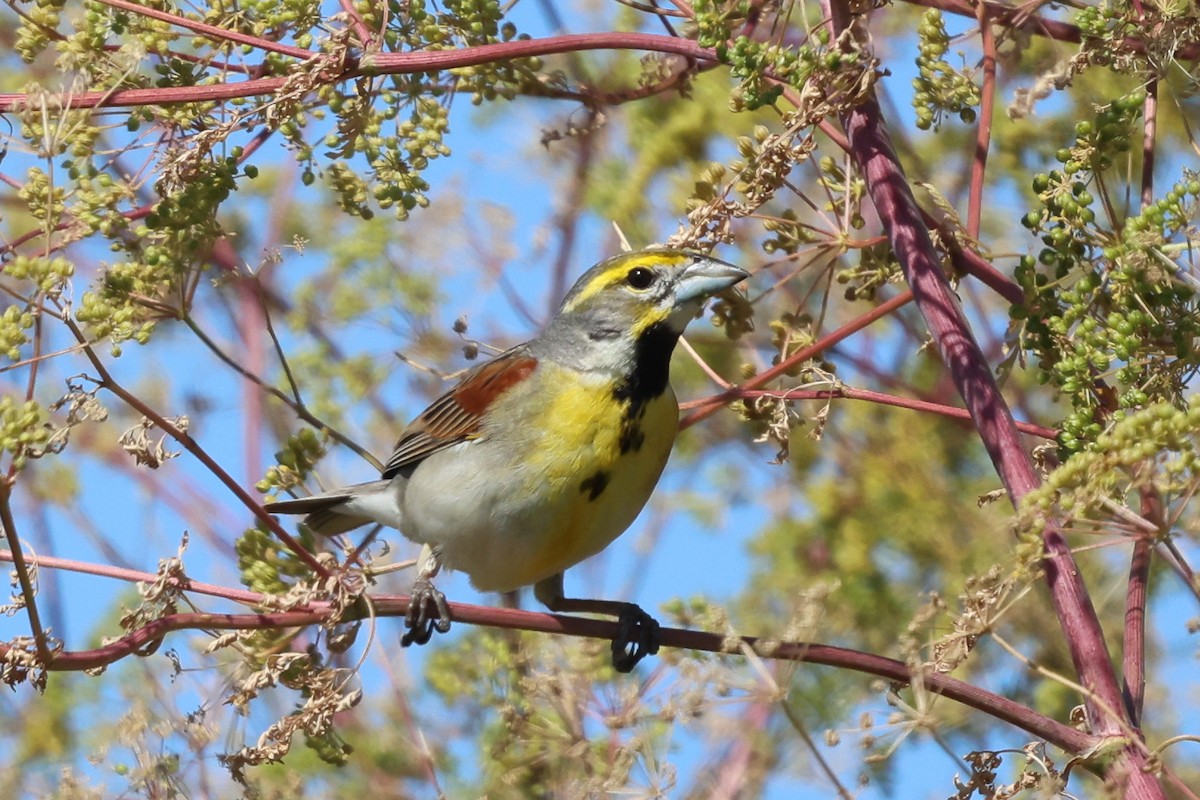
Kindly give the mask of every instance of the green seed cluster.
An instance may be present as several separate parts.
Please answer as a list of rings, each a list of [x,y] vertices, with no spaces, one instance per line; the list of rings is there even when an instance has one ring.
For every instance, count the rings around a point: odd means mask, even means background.
[[[1130,414],[1099,437],[1095,447],[1066,461],[1052,473],[1039,489],[1027,495],[1022,504],[1022,526],[1040,532],[1046,513],[1052,511],[1074,518],[1101,517],[1106,514],[1105,501],[1113,500],[1122,505],[1127,492],[1140,485],[1151,485],[1167,500],[1192,494],[1200,465],[1200,406],[1182,410],[1169,403],[1156,403]]]
[[[800,90],[815,79],[827,85],[819,94],[827,98],[836,95],[835,85],[842,70],[847,64],[848,54],[827,48],[828,34],[824,28],[819,28],[805,45],[795,47],[763,42],[739,35],[732,46],[720,45],[716,48],[718,57],[731,68],[731,74],[742,81],[731,97],[731,108],[736,111],[753,110],[773,104],[779,99],[786,85]]]
[[[65,188],[53,182],[50,176],[37,166],[29,168],[25,185],[18,191],[18,195],[25,204],[30,215],[52,226],[58,224],[66,208],[65,198],[66,192]]]
[[[697,32],[697,43],[703,47],[713,49],[725,46],[733,34],[734,29],[741,26],[747,20],[752,8],[752,3],[748,0],[695,0],[692,5]]]
[[[274,596],[286,594],[296,579],[312,576],[312,569],[280,545],[279,541],[260,524],[245,531],[234,545],[242,584],[252,591]],[[312,536],[302,527],[300,541],[307,549],[312,550]]]
[[[49,422],[48,413],[35,401],[23,401],[10,394],[0,395],[0,453],[10,453],[12,468],[19,470],[24,467],[28,459],[40,457],[50,445],[53,429]]]
[[[916,113],[916,126],[923,130],[939,127],[944,114],[956,114],[965,123],[973,123],[976,117],[975,107],[981,102],[980,90],[970,76],[952,67],[944,58],[949,48],[950,38],[945,27],[942,13],[936,9],[928,9],[918,27],[919,55],[917,59],[918,75],[913,81],[914,94],[912,104]]]
[[[135,233],[134,240],[113,245],[126,252],[130,260],[111,264],[95,288],[83,294],[77,317],[94,337],[110,339],[115,356],[120,353],[119,343],[129,340],[144,344],[153,332],[155,320],[163,315],[163,308],[178,304],[178,290],[201,266],[197,264],[197,254],[205,252],[222,232],[216,221],[216,210],[236,187],[235,179],[239,152],[222,159],[197,157],[186,174],[158,184],[163,197]]]
[[[144,319],[145,313],[122,287],[141,279],[137,265],[120,265],[106,276],[100,285],[100,291],[88,291],[83,294],[76,318],[86,326],[92,336],[96,338],[107,338],[111,344],[110,350],[115,357],[122,353],[121,342],[132,340],[142,345],[148,341],[155,327],[153,321]]]
[[[889,243],[885,242],[877,245],[861,248],[858,262],[838,270],[834,279],[840,284],[845,285],[844,296],[847,301],[863,300],[873,301],[877,289],[886,284],[899,278],[901,274],[900,266]]]
[[[425,172],[433,160],[448,155],[449,97],[468,91],[476,103],[539,87],[540,60],[526,59],[438,74],[400,75],[329,85],[329,64],[217,42],[134,12],[84,0],[81,13],[64,16],[62,0],[37,0],[21,10],[27,17],[17,34],[17,49],[28,61],[52,46],[60,70],[74,79],[73,90],[200,86],[229,79],[221,65],[252,54],[257,76],[286,75],[289,87],[269,100],[243,97],[229,102],[235,114],[215,117],[216,103],[167,104],[134,109],[124,121],[130,134],[149,123],[162,130],[149,139],[172,143],[153,152],[156,159],[131,178],[116,175],[111,158],[95,153],[104,130],[92,112],[55,109],[53,99],[30,104],[21,113],[21,132],[33,152],[47,159],[68,154],[61,164],[30,169],[19,194],[32,216],[50,230],[68,220],[72,227],[46,244],[50,247],[99,233],[119,255],[76,303],[75,313],[91,337],[109,339],[115,355],[124,341],[147,342],[158,320],[187,311],[182,305],[201,265],[197,259],[222,232],[216,215],[239,181],[255,178],[258,172],[227,139],[265,125],[280,131],[302,166],[301,179],[307,186],[319,178],[333,190],[346,213],[368,219],[381,207],[401,219],[429,204]],[[383,31],[382,50],[419,52],[526,38],[507,22],[499,0],[463,0],[374,3],[354,0],[370,31]],[[358,43],[346,24],[325,29],[322,5],[306,0],[213,0],[197,14],[162,0],[147,0],[146,6],[200,19],[208,24],[325,53],[337,62]],[[56,260],[25,265],[37,291],[55,295],[70,275],[70,266]],[[0,321],[3,352],[18,353],[27,340],[24,311]],[[127,217],[144,193],[143,176],[157,174],[159,200],[140,228]],[[365,70],[370,70],[370,52],[360,53]],[[26,277],[19,264],[13,277]]]
[[[68,196],[70,216],[78,234],[98,232],[107,239],[114,240],[125,233],[129,226],[128,220],[120,211],[136,199],[136,192],[125,180],[113,180],[112,175],[97,168],[77,140],[73,140],[72,152],[81,152],[77,159],[68,159],[61,164],[74,185]]]
[[[35,292],[46,296],[57,297],[62,291],[65,284],[74,274],[74,264],[64,257],[58,256],[53,258],[21,255],[4,266],[4,273],[7,278],[30,282]]]
[[[204,5],[204,21],[210,24],[259,37],[278,38],[284,33],[291,33],[300,47],[309,48],[313,41],[313,31],[321,21],[320,4],[309,0],[211,0]]]
[[[13,304],[7,307],[0,317],[0,349],[10,361],[18,361],[21,357],[21,347],[29,342],[29,337],[26,332],[34,326],[34,316],[26,307]]]
[[[750,136],[739,136],[735,142],[739,154],[726,165],[714,162],[705,168],[694,185],[692,197],[687,201],[688,217],[691,228],[685,239],[675,243],[702,248],[729,239],[729,226],[733,218],[745,217],[755,212],[782,187],[795,164],[808,158],[815,147],[813,140],[794,131],[788,134],[773,134],[766,126],[758,125]]]
[[[1083,45],[1077,59],[1095,66],[1110,67],[1122,72],[1156,72],[1162,65],[1177,62],[1181,50],[1192,49],[1200,40],[1200,7],[1191,0],[1164,0],[1141,4],[1120,0],[1104,0],[1094,5],[1084,5],[1073,18],[1080,31]]]
[[[460,32],[461,45],[478,45],[528,39],[528,34],[519,34],[515,25],[510,22],[503,22],[503,10],[496,0],[447,0],[443,5],[445,11],[437,15],[439,24]],[[532,86],[536,81],[536,74],[542,65],[539,59],[521,60],[479,65],[450,70],[457,80],[457,90],[470,93],[474,105],[500,98],[512,100],[522,88]]]
[[[737,340],[754,330],[754,308],[750,301],[743,295],[733,290],[725,293],[711,305],[711,321],[713,326],[723,331],[726,337],[731,340]]]
[[[865,226],[865,220],[861,213],[861,204],[866,195],[867,188],[865,180],[857,174],[847,174],[843,167],[843,162],[830,156],[823,156],[818,163],[820,173],[818,181],[831,199],[823,207],[834,214],[839,219],[847,219],[851,229],[860,230]]]
[[[325,168],[325,178],[336,196],[341,209],[349,214],[370,220],[375,214],[368,204],[370,194],[367,182],[346,162],[338,161],[330,164]]]
[[[345,766],[355,749],[339,735],[334,728],[330,726],[316,734],[305,733],[305,745],[310,750],[323,762],[335,766]]]
[[[450,155],[450,150],[443,140],[449,129],[448,109],[435,97],[423,96],[412,99],[409,117],[397,123],[395,136],[383,141],[381,146],[371,145],[364,150],[374,169],[379,186],[375,193],[375,200],[384,208],[394,207],[398,219],[406,219],[409,211],[417,207],[425,208],[429,204],[425,192],[429,185],[420,175],[434,158]]]
[[[787,86],[802,88],[812,80],[835,81],[847,58],[844,53],[828,49],[829,35],[825,27],[818,27],[804,45],[796,47],[734,34],[752,12],[754,5],[746,0],[700,0],[692,4],[697,32],[697,41],[701,46],[714,49],[720,61],[730,66],[732,75],[742,81],[731,97],[731,107],[736,111],[753,110],[774,104]]]
[[[85,0],[82,24],[56,44],[57,58],[57,66],[65,72],[74,72],[98,80],[110,66],[106,59],[97,59],[97,54],[108,42],[111,33],[112,9],[91,0]],[[126,84],[142,83],[141,76],[135,72],[126,79]]]
[[[779,318],[771,321],[769,326],[772,340],[770,348],[778,353],[772,359],[773,366],[778,364],[795,352],[809,346],[815,341],[812,316],[806,312],[784,312]],[[802,373],[811,369],[811,362],[796,363],[784,372],[790,378],[799,378]]]
[[[1014,274],[1026,294],[1026,303],[1012,310],[1012,317],[1023,322],[1022,345],[1036,357],[1039,379],[1057,388],[1072,407],[1061,427],[1060,443],[1068,453],[1088,448],[1112,419],[1120,419],[1129,411],[1159,401],[1181,402],[1188,377],[1198,366],[1194,342],[1200,332],[1194,288],[1167,254],[1185,246],[1178,242],[1196,212],[1200,195],[1200,181],[1190,174],[1114,232],[1098,223],[1092,190],[1097,172],[1112,164],[1116,155],[1126,150],[1145,95],[1139,91],[1099,111],[1095,119],[1077,122],[1075,143],[1056,154],[1063,168],[1035,176],[1032,187],[1039,204],[1022,218],[1023,225],[1041,236],[1043,247],[1037,256],[1024,256]]]
[[[57,30],[66,0],[38,0],[31,6],[22,3],[22,15],[18,28],[14,49],[26,63],[31,63],[49,45],[50,37],[48,31]]]
[[[1106,59],[1103,50],[1111,49],[1111,45],[1128,36],[1131,37],[1144,32],[1136,27],[1134,20],[1146,11],[1136,10],[1131,4],[1124,2],[1113,2],[1102,0],[1102,2],[1081,8],[1074,18],[1074,22],[1079,28],[1084,42],[1094,46],[1089,49],[1093,51],[1092,62],[1101,65],[1108,65],[1112,62]],[[1105,42],[1110,43],[1108,48],[1095,46]]]
[[[324,456],[325,450],[324,443],[312,429],[304,428],[286,440],[281,450],[275,453],[277,465],[269,467],[264,478],[256,484],[257,491],[264,493],[277,493],[287,491],[298,486],[307,478],[315,464]]]
[[[800,249],[818,241],[817,235],[811,229],[801,225],[798,214],[794,208],[789,207],[780,212],[779,216],[764,220],[763,227],[773,235],[764,240],[761,245],[764,252],[774,255],[778,254],[795,255]]]
[[[353,215],[368,219],[374,216],[369,204],[371,198],[382,208],[394,208],[398,219],[405,219],[413,208],[428,206],[428,184],[421,175],[431,160],[450,154],[444,138],[449,129],[448,109],[434,96],[426,96],[426,91],[438,96],[443,92],[414,83],[408,87],[412,94],[407,98],[390,88],[381,93],[382,107],[377,107],[370,97],[343,95],[332,91],[328,106],[337,116],[337,131],[326,136],[325,145],[340,154],[360,153],[365,155],[373,171],[370,182],[359,176],[344,162],[336,162],[327,169],[325,177],[338,196],[342,208]],[[394,124],[394,132],[384,135],[384,125],[397,119],[399,109],[406,106],[410,109],[409,116]],[[311,149],[306,149],[302,157],[311,159]],[[305,177],[307,183],[312,175],[310,171]]]

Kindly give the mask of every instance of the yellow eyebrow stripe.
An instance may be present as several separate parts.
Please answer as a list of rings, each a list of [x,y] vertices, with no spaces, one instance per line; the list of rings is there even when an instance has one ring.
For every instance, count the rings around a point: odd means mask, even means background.
[[[612,258],[612,264],[596,274],[586,286],[561,309],[565,312],[571,312],[604,289],[624,279],[632,266],[652,266],[676,265],[682,262],[686,257],[684,253],[677,251],[650,252],[640,253],[632,258],[619,256]]]

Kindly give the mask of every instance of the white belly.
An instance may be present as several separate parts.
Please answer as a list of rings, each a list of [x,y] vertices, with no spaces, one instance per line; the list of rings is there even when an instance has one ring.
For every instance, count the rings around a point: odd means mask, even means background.
[[[440,547],[443,565],[467,573],[476,587],[485,591],[509,591],[551,577],[603,549],[632,523],[651,494],[670,453],[678,423],[678,406],[670,388],[662,396],[648,403],[637,425],[641,443],[621,454],[619,409],[609,394],[563,392],[560,401],[546,413],[505,430],[488,430],[480,440],[468,441],[429,457],[416,468],[402,492],[403,532],[412,540]]]

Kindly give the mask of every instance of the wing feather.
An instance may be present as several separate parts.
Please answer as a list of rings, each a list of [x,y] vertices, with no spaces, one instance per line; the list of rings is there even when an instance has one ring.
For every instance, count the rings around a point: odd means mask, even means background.
[[[387,479],[441,450],[478,436],[484,415],[493,402],[510,388],[529,377],[537,366],[537,359],[529,355],[524,345],[503,353],[495,359],[471,369],[455,387],[436,400],[411,423],[401,435],[381,475]]]

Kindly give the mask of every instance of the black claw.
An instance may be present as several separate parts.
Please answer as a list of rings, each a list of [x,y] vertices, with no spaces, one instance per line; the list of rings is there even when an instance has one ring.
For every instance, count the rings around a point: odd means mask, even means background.
[[[630,604],[623,610],[618,618],[620,629],[611,646],[612,663],[617,672],[628,673],[646,656],[656,654],[660,646],[660,627],[657,621],[636,605]]]
[[[427,579],[419,579],[414,583],[405,620],[407,631],[401,638],[401,645],[405,647],[415,644],[422,645],[429,641],[434,631],[445,633],[449,631],[451,623],[450,615],[445,596]]]

